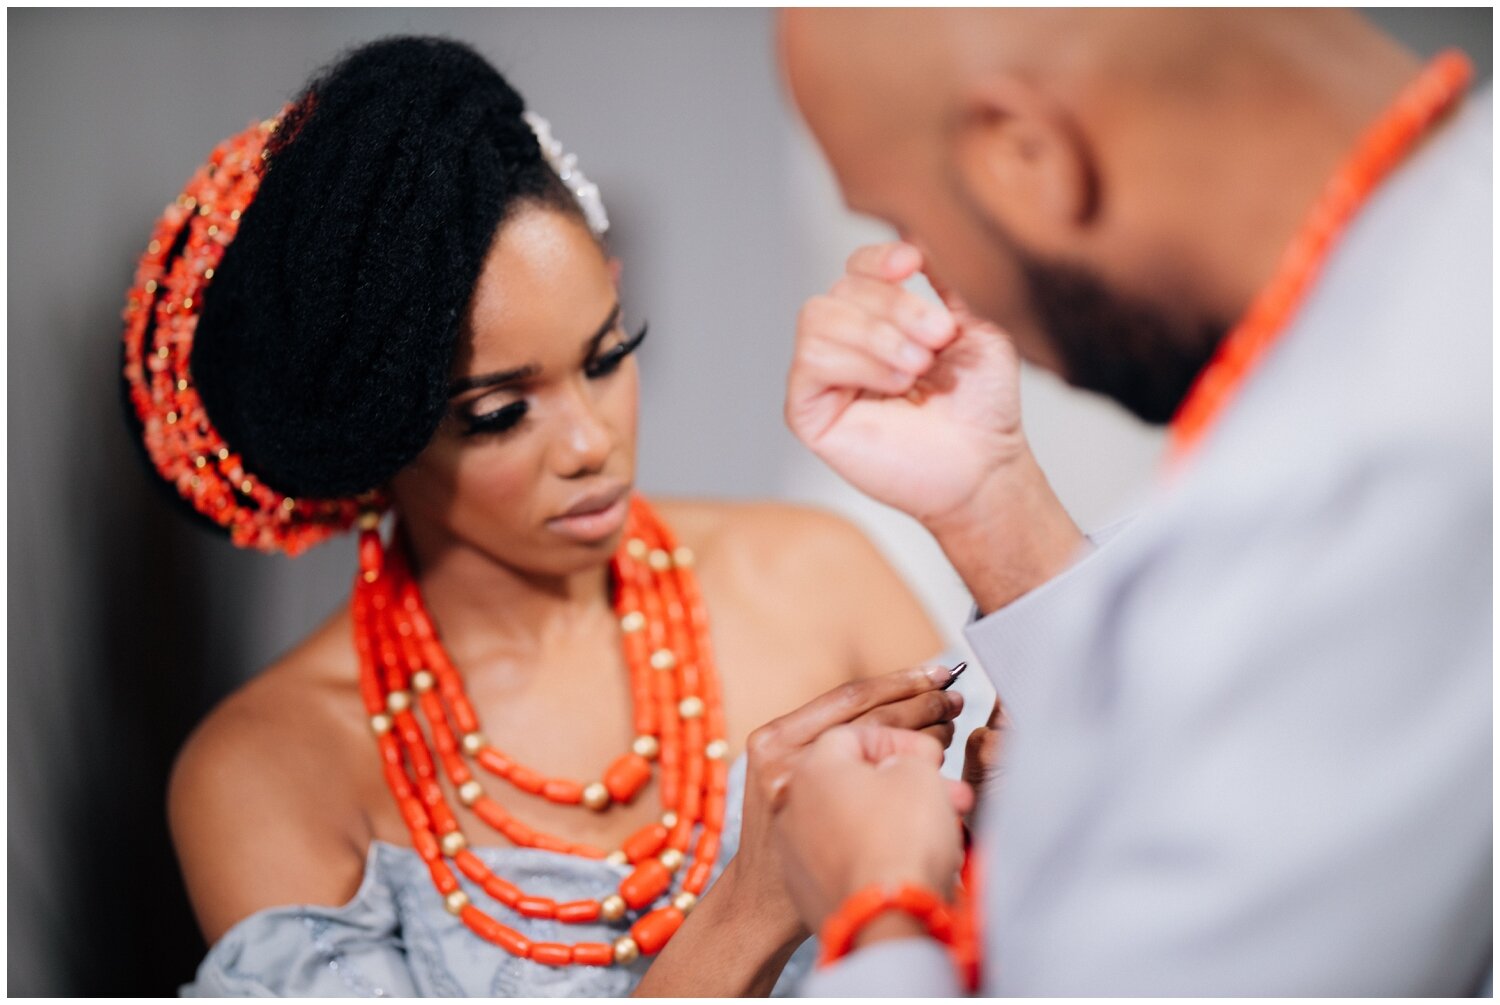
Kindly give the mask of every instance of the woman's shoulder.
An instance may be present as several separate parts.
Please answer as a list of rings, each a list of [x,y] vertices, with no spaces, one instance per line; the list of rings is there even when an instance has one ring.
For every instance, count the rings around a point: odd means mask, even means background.
[[[713,587],[763,614],[767,622],[789,630],[811,626],[815,637],[827,639],[851,654],[852,676],[861,676],[931,657],[943,644],[921,605],[875,544],[848,518],[815,507],[782,503],[662,500],[655,504],[666,521],[695,553],[706,590]]]
[[[262,908],[287,903],[341,903],[357,885],[363,862],[360,801],[350,754],[359,737],[361,722],[347,710],[359,707],[351,671],[352,645],[337,646],[340,625],[347,631],[347,615],[337,615],[282,658],[220,702],[189,736],[174,765],[168,791],[168,820],[192,902],[210,942],[239,919]]]

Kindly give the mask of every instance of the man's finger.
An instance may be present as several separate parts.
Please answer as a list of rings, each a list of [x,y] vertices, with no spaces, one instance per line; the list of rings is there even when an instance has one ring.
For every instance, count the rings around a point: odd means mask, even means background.
[[[852,253],[846,264],[846,271],[876,279],[892,282],[900,282],[917,273],[922,265],[922,256],[919,250],[910,244],[898,241],[864,246]]]

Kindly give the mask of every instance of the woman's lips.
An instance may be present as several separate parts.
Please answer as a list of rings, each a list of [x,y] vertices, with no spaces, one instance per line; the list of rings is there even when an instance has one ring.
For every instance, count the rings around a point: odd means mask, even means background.
[[[623,527],[628,511],[629,493],[627,487],[602,496],[586,498],[577,503],[565,514],[548,520],[546,525],[555,533],[582,543],[597,543],[610,537]]]

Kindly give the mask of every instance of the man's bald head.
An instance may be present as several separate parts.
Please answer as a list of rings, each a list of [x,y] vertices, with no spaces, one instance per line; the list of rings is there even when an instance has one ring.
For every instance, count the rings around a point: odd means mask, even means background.
[[[1182,10],[796,10],[781,15],[781,51],[791,93],[828,159],[851,208],[884,219],[927,252],[929,268],[980,312],[1010,329],[1024,355],[1079,384],[1109,394],[1148,420],[1165,421],[1228,325],[1243,310],[1338,159],[1416,67],[1415,60],[1351,12],[1336,11]]]

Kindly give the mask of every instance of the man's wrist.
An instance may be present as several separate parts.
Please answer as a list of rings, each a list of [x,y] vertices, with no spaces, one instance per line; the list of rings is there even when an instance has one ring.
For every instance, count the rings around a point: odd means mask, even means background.
[[[992,471],[966,503],[953,512],[924,522],[970,590],[983,614],[993,612],[1046,583],[1068,567],[1087,540],[1059,501],[1033,455],[1026,449],[1013,460]]]
[[[928,929],[912,915],[900,910],[889,910],[883,912],[861,928],[854,940],[853,949],[858,950],[878,942],[896,940],[928,937]]]

